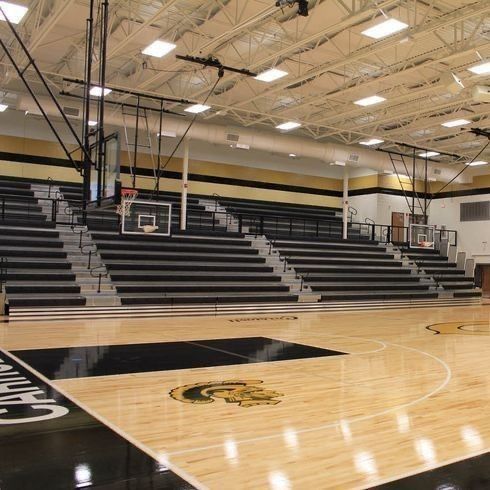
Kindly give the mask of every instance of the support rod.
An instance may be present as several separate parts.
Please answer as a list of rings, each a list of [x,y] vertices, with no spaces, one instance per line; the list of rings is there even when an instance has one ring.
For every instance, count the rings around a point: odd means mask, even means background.
[[[87,20],[86,35],[86,42],[85,77],[86,83],[84,87],[84,104],[83,137],[84,148],[85,148],[83,163],[83,209],[90,200],[91,189],[90,188],[91,178],[92,162],[88,155],[90,155],[90,129],[89,125],[90,115],[90,91],[92,66],[93,44],[94,1],[90,0],[89,11],[89,16]]]
[[[182,182],[181,205],[180,230],[186,231],[187,225],[186,227],[187,220],[187,205],[188,183],[189,157],[189,139],[186,138],[184,142],[184,156],[183,161]]]
[[[98,156],[97,160],[98,184],[97,201],[99,206],[103,197],[102,192],[102,177],[105,167],[105,133],[104,128],[105,106],[106,71],[107,44],[108,28],[108,23],[109,1],[105,0],[102,3],[102,19],[101,28],[100,51],[99,85],[101,92],[99,100],[98,113]]]
[[[349,187],[349,181],[348,168],[349,167],[345,166],[343,176],[343,239],[348,239],[348,221],[349,199],[348,191]]]
[[[69,131],[74,138],[78,146],[85,155],[85,149],[78,135],[55,96],[46,80],[31,55],[28,49],[17,32],[14,26],[6,14],[0,4],[0,12],[28,60],[28,66],[32,66],[49,96],[57,108],[61,117],[67,126]],[[0,39],[0,44],[6,53],[9,59],[43,115],[58,141],[59,141],[68,158],[78,171],[81,172],[81,168],[73,159],[70,152],[63,143],[58,133],[50,121],[46,113],[40,104],[24,75],[24,73],[17,64],[4,42]]]

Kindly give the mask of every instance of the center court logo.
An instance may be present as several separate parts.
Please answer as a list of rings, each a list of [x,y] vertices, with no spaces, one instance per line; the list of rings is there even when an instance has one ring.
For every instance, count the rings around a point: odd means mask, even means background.
[[[463,322],[447,322],[430,325],[425,328],[436,335],[441,334],[448,335],[452,334],[461,335],[490,335],[490,325],[488,321],[469,321]]]
[[[240,406],[246,408],[259,405],[277,405],[281,401],[274,399],[285,395],[274,391],[265,389],[259,385],[264,382],[260,380],[229,380],[225,381],[212,381],[186,385],[174,389],[169,393],[171,397],[183,403],[196,404],[208,404],[212,403],[217,399],[222,399],[229,403],[236,403]]]

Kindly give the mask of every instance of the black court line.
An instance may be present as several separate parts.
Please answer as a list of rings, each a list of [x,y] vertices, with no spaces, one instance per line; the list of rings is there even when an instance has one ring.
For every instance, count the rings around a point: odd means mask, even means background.
[[[62,379],[114,375],[232,365],[324,357],[342,355],[347,353],[262,337],[237,338],[122,345],[94,346],[13,351],[16,356],[49,379]]]
[[[411,476],[371,488],[378,490],[486,490],[490,489],[490,453],[486,453],[481,455],[463,460]]]
[[[160,465],[152,458],[86,412],[18,363],[7,354],[0,353],[0,490],[63,490],[79,488],[101,488],[115,490],[149,489],[190,490],[195,488],[172,472]]]

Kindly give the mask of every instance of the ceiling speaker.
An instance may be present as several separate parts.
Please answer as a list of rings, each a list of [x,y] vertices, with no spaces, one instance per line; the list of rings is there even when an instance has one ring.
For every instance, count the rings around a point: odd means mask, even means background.
[[[478,85],[474,87],[473,86],[472,94],[473,100],[477,102],[481,102],[488,103],[490,102],[490,86],[486,86]]]
[[[458,94],[465,88],[461,80],[452,72],[442,74],[440,78],[440,83],[447,89],[449,93],[454,94]]]

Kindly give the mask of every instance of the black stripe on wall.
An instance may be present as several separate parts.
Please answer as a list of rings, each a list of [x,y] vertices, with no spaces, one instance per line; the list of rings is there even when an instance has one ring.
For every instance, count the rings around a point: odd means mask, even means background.
[[[336,197],[342,197],[342,192],[333,190],[313,188],[257,181],[238,179],[197,174],[189,174],[189,179],[196,182],[203,182],[253,188],[258,188],[298,193],[329,196]],[[66,159],[37,156],[3,152],[0,151],[0,160],[41,165],[57,166],[67,168],[73,168],[72,164]],[[427,194],[427,199],[441,199],[455,197],[490,194],[490,186],[485,188],[471,189],[453,191],[431,194]],[[402,190],[379,187],[372,187],[370,188],[360,189],[349,191],[349,196],[356,196],[374,194],[376,193],[388,195],[405,196]],[[163,171],[161,177],[169,179],[181,180],[182,176],[182,172],[167,171]],[[152,169],[140,169],[135,172],[139,176],[143,176],[150,177],[154,175]],[[121,166],[121,172],[129,175],[130,171],[128,166]],[[406,191],[405,195],[410,198],[414,195],[413,191]],[[419,199],[424,199],[424,192],[418,193]]]

